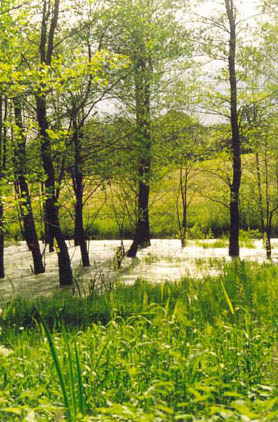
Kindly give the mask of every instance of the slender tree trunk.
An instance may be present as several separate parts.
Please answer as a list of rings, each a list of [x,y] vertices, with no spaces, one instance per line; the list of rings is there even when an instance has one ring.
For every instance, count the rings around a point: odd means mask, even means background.
[[[48,249],[50,253],[55,251],[54,244],[54,238],[52,230],[50,230],[50,226],[46,215],[46,208],[44,203],[44,220],[45,238],[45,244],[48,245]]]
[[[82,160],[80,152],[81,148],[80,141],[80,135],[77,127],[77,123],[75,117],[73,120],[74,136],[73,135],[74,150],[74,167],[73,182],[74,190],[76,198],[75,205],[75,219],[74,236],[75,246],[80,246],[80,249],[82,261],[82,265],[86,267],[90,266],[89,256],[87,248],[86,240],[83,222],[83,194],[84,186],[83,181],[82,164]]]
[[[44,83],[42,79],[41,84],[41,90],[35,94],[37,119],[39,127],[41,154],[44,171],[46,176],[45,185],[46,194],[45,209],[45,214],[50,236],[56,240],[57,246],[58,263],[59,269],[59,278],[60,286],[71,285],[73,282],[71,264],[67,246],[60,227],[57,200],[55,193],[55,173],[52,159],[51,140],[48,133],[49,125],[47,118],[47,99],[44,90]],[[40,54],[40,60],[42,65],[51,66],[51,62],[54,48],[54,38],[58,23],[60,0],[43,0],[42,5],[42,18],[39,50]]]
[[[41,222],[42,239],[46,246],[47,244],[50,252],[54,252],[54,240],[53,235],[50,231],[46,216],[45,195],[45,187],[44,182],[41,182],[41,187],[40,192],[42,199],[41,214],[42,224]]]
[[[79,246],[80,248],[82,263],[83,266],[86,267],[90,266],[89,256],[88,251],[86,240],[83,223],[83,207],[84,206],[79,203],[81,202],[79,198],[76,198],[75,211],[75,232],[74,234],[75,246]]]
[[[137,253],[138,247],[146,247],[150,245],[149,205],[150,179],[151,151],[150,116],[150,87],[152,71],[150,60],[148,60],[142,56],[135,65],[135,79],[136,113],[137,136],[139,159],[138,174],[139,178],[138,195],[138,213],[137,220],[133,242],[127,254],[128,257],[135,257]]]
[[[275,209],[271,211],[270,211],[267,217],[266,236],[266,241],[265,245],[266,251],[266,255],[267,259],[271,260],[272,250],[271,240],[272,224],[272,220]]]
[[[240,226],[239,203],[239,194],[241,178],[241,146],[238,121],[237,100],[237,84],[235,63],[236,61],[236,31],[235,10],[233,0],[225,0],[226,10],[229,22],[230,29],[229,48],[229,71],[230,93],[230,103],[232,138],[232,143],[231,147],[232,155],[232,163],[233,171],[232,182],[230,186],[230,228],[229,251],[229,255],[232,257],[239,257],[239,232]]]
[[[266,255],[267,259],[271,259],[272,250],[271,243],[271,230],[267,230],[266,233],[266,242],[265,246],[266,250]]]
[[[7,104],[5,107],[5,99],[4,101],[2,95],[0,95],[0,194],[2,190],[1,184],[2,184],[4,162],[3,164],[3,152],[5,149],[5,144],[6,140],[4,132],[3,117],[3,105],[5,109],[6,107],[7,109]],[[2,200],[0,198],[0,278],[4,278],[5,276],[4,263],[4,209]]]
[[[148,184],[143,182],[140,179],[139,183],[138,206],[138,215],[134,237],[133,242],[127,254],[128,257],[135,257],[137,253],[138,247],[146,247],[150,245],[150,240],[149,217],[148,211],[149,193],[149,188]],[[143,175],[145,171],[141,166],[138,173]]]
[[[185,171],[184,178],[183,180],[182,168],[180,171],[180,185],[182,200],[183,212],[182,217],[181,238],[181,242],[182,248],[184,248],[186,244],[187,224],[187,192],[188,176],[188,172],[186,167]]]
[[[267,147],[267,143],[265,146],[264,156],[265,178],[265,184],[266,206],[266,241],[265,245],[266,251],[266,255],[267,259],[271,259],[271,237],[272,221],[272,217],[273,213],[270,209],[270,204],[269,181],[268,164]]]
[[[45,271],[44,267],[34,220],[29,189],[26,179],[26,140],[23,128],[21,104],[18,101],[14,100],[15,123],[18,129],[15,139],[14,150],[14,164],[15,182],[18,189],[20,210],[24,228],[24,237],[27,243],[28,247],[32,254],[33,259],[34,271],[35,274],[44,273]]]
[[[43,95],[36,95],[37,113],[37,117],[40,129],[41,153],[43,163],[43,167],[46,175],[45,186],[46,191],[45,212],[46,219],[50,236],[56,240],[57,244],[57,250],[59,270],[59,278],[61,286],[67,285],[71,285],[73,281],[72,276],[71,264],[67,246],[63,235],[61,231],[55,194],[55,177],[53,164],[51,154],[51,143],[47,132],[48,130],[48,122],[46,116],[46,101]]]
[[[264,241],[265,233],[264,217],[263,202],[262,190],[261,175],[259,158],[259,154],[257,151],[255,155],[256,159],[256,168],[257,182],[258,192],[259,198],[258,196],[259,202],[259,206],[260,222],[262,237],[262,238]]]

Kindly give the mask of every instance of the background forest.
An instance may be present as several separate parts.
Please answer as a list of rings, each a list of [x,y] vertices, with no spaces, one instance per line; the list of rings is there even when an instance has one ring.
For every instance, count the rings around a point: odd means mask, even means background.
[[[277,118],[277,11],[274,3],[265,1],[258,4],[255,16],[246,16],[246,9],[228,0],[222,3],[185,1],[71,1],[53,0],[33,1],[8,0],[1,2],[0,97],[0,277],[4,276],[4,240],[25,239],[32,254],[35,274],[43,272],[44,268],[39,240],[46,242],[51,250],[57,249],[61,285],[72,284],[72,272],[65,238],[74,238],[76,245],[80,245],[83,265],[90,265],[86,242],[89,238],[134,238],[127,256],[135,256],[139,247],[149,246],[151,237],[180,237],[183,247],[187,237],[209,237],[229,235],[229,256],[239,256],[239,229],[253,230],[256,235],[265,238],[267,257],[271,256],[271,237],[277,230],[278,191]]]

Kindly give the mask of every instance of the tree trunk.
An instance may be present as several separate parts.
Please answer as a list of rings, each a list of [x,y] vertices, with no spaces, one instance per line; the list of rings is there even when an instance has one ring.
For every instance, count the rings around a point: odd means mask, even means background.
[[[139,157],[138,175],[139,177],[138,202],[138,213],[136,227],[133,242],[127,254],[128,257],[135,257],[137,253],[138,247],[146,247],[150,245],[149,207],[149,194],[151,154],[151,144],[150,123],[151,119],[150,112],[150,88],[152,72],[151,61],[145,58],[144,55],[143,46],[141,53],[135,64],[135,91],[136,109],[137,145]]]
[[[235,11],[233,3],[233,0],[225,0],[227,14],[230,28],[229,49],[229,71],[230,93],[230,107],[231,117],[230,117],[232,133],[232,143],[231,147],[232,155],[232,163],[233,171],[232,182],[230,186],[230,228],[229,251],[229,255],[232,257],[239,257],[239,231],[240,227],[239,204],[239,194],[241,178],[241,163],[240,138],[238,121],[237,100],[237,85],[235,64],[236,60],[236,32]]]
[[[272,250],[271,245],[271,230],[267,230],[266,233],[266,246],[265,244],[266,250],[266,255],[267,259],[271,259]]]
[[[148,209],[149,195],[149,188],[148,184],[143,182],[140,179],[139,183],[138,206],[138,215],[134,237],[133,242],[127,254],[128,257],[135,257],[137,253],[138,247],[146,247],[150,245],[150,240],[149,217]],[[143,168],[140,168],[139,171],[141,175],[144,174]]]
[[[41,154],[44,171],[46,176],[45,185],[46,192],[45,211],[46,221],[48,225],[49,235],[53,237],[57,243],[57,250],[59,270],[59,278],[60,286],[71,285],[73,282],[71,264],[67,246],[64,237],[60,228],[57,200],[55,193],[55,173],[52,159],[51,142],[48,132],[49,126],[47,118],[47,109],[46,94],[44,91],[44,82],[42,79],[41,84],[41,89],[35,94],[37,118],[39,127]],[[43,0],[42,5],[42,18],[40,40],[39,50],[40,54],[40,61],[43,66],[51,66],[51,62],[54,48],[54,38],[58,23],[60,0],[48,1],[50,0]]]
[[[83,205],[81,204],[82,200],[81,198],[81,202],[79,197],[76,198],[75,211],[75,229],[74,236],[75,246],[79,246],[80,248],[82,263],[83,266],[86,267],[90,266],[89,256],[86,241],[85,233],[83,223]]]
[[[50,253],[55,251],[54,244],[54,239],[52,231],[50,229],[47,217],[46,216],[45,203],[44,206],[44,219],[45,237],[45,244],[48,245],[48,249]]]
[[[269,171],[268,162],[268,156],[267,152],[268,146],[266,142],[265,146],[264,155],[265,177],[265,186],[266,208],[266,243],[265,241],[266,255],[267,259],[271,259],[271,239],[272,223],[272,219],[274,211],[270,209],[270,195],[269,174],[268,169]]]
[[[47,244],[49,248],[49,253],[54,252],[54,240],[53,236],[50,232],[48,223],[47,222],[46,214],[45,199],[45,186],[43,181],[41,181],[40,186],[40,194],[43,199],[42,198],[41,213],[41,225],[42,239],[46,246]]]
[[[3,105],[6,111],[7,109],[7,101],[3,100],[3,98],[0,94],[0,194],[2,190],[2,183],[3,171],[5,167],[5,158],[6,138],[3,125]],[[0,278],[5,278],[4,261],[4,211],[2,199],[0,199]],[[4,120],[6,116],[7,117],[5,112],[4,117]],[[1,194],[0,198],[3,198]]]
[[[183,249],[186,245],[187,224],[187,195],[188,175],[188,171],[186,166],[184,177],[184,180],[183,177],[182,169],[180,169],[180,185],[182,200],[183,212],[182,216],[181,239],[181,245]]]
[[[35,274],[44,273],[45,269],[44,267],[34,220],[29,189],[26,179],[26,140],[23,129],[22,114],[21,106],[18,101],[14,100],[15,123],[18,129],[18,132],[15,137],[14,152],[14,166],[15,182],[18,189],[20,210],[24,228],[24,237],[27,243],[28,247],[32,254],[33,259],[34,271]]]
[[[59,280],[61,286],[70,285],[73,283],[71,264],[67,246],[63,235],[61,231],[58,213],[58,207],[56,203],[55,190],[55,177],[53,164],[51,154],[51,142],[48,135],[48,122],[46,116],[46,101],[44,95],[40,94],[41,95],[36,95],[37,115],[40,130],[41,152],[44,170],[46,175],[45,186],[46,192],[45,211],[46,221],[48,226],[49,234],[57,241],[57,250],[59,270]]]
[[[80,139],[80,134],[78,130],[75,115],[73,119],[74,136],[73,134],[74,152],[74,162],[73,185],[76,199],[75,206],[75,219],[74,236],[75,246],[80,246],[80,249],[82,261],[82,265],[86,267],[90,266],[89,256],[87,248],[86,240],[83,222],[83,194],[84,188],[83,181],[82,164],[82,160],[80,152],[81,148]]]
[[[187,229],[187,205],[185,205],[183,209],[182,229],[181,242],[182,247],[183,249],[186,245]]]
[[[264,218],[263,201],[262,190],[261,175],[259,158],[259,154],[257,151],[255,155],[256,159],[256,167],[257,183],[259,199],[259,205],[260,221],[262,237],[263,241],[264,239],[265,231]]]
[[[183,232],[181,234],[181,247],[184,248],[185,248],[186,244],[186,234],[187,233]]]
[[[275,209],[271,210],[273,211],[268,212],[267,216],[266,231],[266,243],[265,241],[266,255],[267,259],[271,259],[272,252],[271,241],[272,224],[272,220]]]

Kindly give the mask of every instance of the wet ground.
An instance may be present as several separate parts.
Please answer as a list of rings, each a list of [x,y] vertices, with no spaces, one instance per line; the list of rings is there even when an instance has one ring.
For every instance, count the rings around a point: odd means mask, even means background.
[[[82,269],[79,249],[69,242],[69,251],[74,272],[75,283],[73,287],[63,289],[78,294],[86,294],[92,289],[96,287],[105,289],[111,285],[117,280],[121,280],[127,283],[133,283],[136,279],[141,278],[156,282],[168,280],[176,280],[186,275],[201,277],[208,274],[218,274],[223,260],[229,261],[227,248],[218,248],[212,247],[216,240],[189,241],[186,247],[182,250],[179,240],[173,239],[160,240],[156,239],[151,241],[151,246],[138,252],[137,258],[124,258],[120,271],[115,269],[115,252],[121,241],[115,240],[91,241],[89,245],[89,253],[92,267]],[[45,252],[46,274],[36,275],[32,274],[32,262],[31,255],[25,243],[21,242],[15,245],[8,246],[5,250],[5,265],[6,277],[0,281],[0,301],[5,301],[16,295],[23,296],[47,295],[59,289],[57,261],[57,256],[55,252]],[[265,261],[265,252],[262,241],[257,240],[253,242],[253,248],[241,248],[241,259]],[[273,244],[273,261],[278,260],[278,244],[276,240]],[[126,251],[132,241],[124,241]]]

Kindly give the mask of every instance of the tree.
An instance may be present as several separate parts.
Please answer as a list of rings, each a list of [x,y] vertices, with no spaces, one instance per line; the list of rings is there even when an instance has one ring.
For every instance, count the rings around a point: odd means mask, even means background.
[[[97,31],[93,32],[93,25],[98,21],[98,16],[91,11],[90,16],[91,21],[88,22],[87,26],[77,33],[73,40],[78,46],[79,55],[82,47],[84,60],[82,70],[77,76],[75,83],[68,84],[67,92],[64,95],[64,102],[69,118],[69,145],[72,149],[73,153],[73,159],[71,164],[69,164],[75,198],[75,223],[74,233],[75,245],[80,247],[83,266],[90,266],[89,259],[86,243],[86,239],[83,222],[83,208],[86,201],[83,197],[84,193],[85,185],[86,154],[83,153],[84,147],[88,149],[88,143],[93,143],[96,137],[92,136],[90,141],[84,140],[86,136],[86,124],[96,112],[96,107],[101,101],[106,99],[110,92],[123,76],[123,73],[128,66],[128,62],[123,55],[113,54],[101,49],[102,31]],[[98,144],[92,145],[91,154],[102,155],[98,152],[103,150],[103,145]],[[74,63],[74,54],[69,52],[69,56]],[[94,123],[90,126],[94,127]]]
[[[230,199],[229,203],[230,221],[229,250],[230,257],[239,257],[239,234],[240,224],[239,197],[242,171],[241,160],[240,111],[238,88],[238,82],[240,78],[243,67],[240,59],[240,54],[242,50],[241,40],[243,31],[247,27],[242,23],[246,20],[240,20],[239,13],[239,9],[234,0],[223,0],[219,6],[221,7],[219,16],[203,18],[203,23],[214,29],[213,33],[203,35],[204,51],[215,61],[214,74],[216,66],[217,77],[214,82],[219,84],[215,93],[208,93],[207,103],[210,103],[209,108],[222,117],[229,118],[231,135],[230,138],[229,148],[232,164],[232,173],[230,185]],[[225,63],[224,67],[221,62]],[[219,43],[219,36],[221,40]],[[244,80],[242,84],[244,87]]]
[[[7,114],[7,99],[4,98],[0,91],[0,198],[1,196],[0,203],[0,278],[5,278],[4,261],[4,209],[2,189],[3,180],[3,176],[5,169],[5,154],[6,136],[6,132],[4,124],[5,118]]]
[[[271,259],[272,250],[271,243],[271,237],[274,217],[277,215],[278,207],[278,152],[276,139],[277,125],[275,113],[275,107],[270,105],[268,100],[245,108],[244,113],[245,129],[252,151],[252,160],[249,167],[249,180],[255,175],[256,185],[255,196],[253,191],[253,198],[249,198],[249,206],[251,205],[253,211],[258,208],[260,227],[265,246],[267,259]],[[248,186],[252,185],[249,181]]]
[[[128,56],[131,62],[130,70],[130,77],[125,79],[115,92],[124,111],[134,118],[136,128],[133,139],[133,148],[136,153],[138,193],[138,213],[133,242],[126,256],[135,257],[139,247],[147,247],[150,243],[149,199],[152,170],[152,142],[151,123],[154,115],[158,113],[161,89],[165,88],[172,76],[168,66],[170,61],[180,56],[180,47],[181,41],[178,41],[178,33],[182,39],[179,25],[176,18],[176,9],[167,1],[148,0],[140,1],[126,1],[118,0],[109,15],[113,17],[113,25],[107,35],[106,42],[109,48]]]
[[[57,201],[55,194],[55,173],[52,158],[50,130],[50,126],[47,116],[47,93],[45,89],[45,84],[42,76],[40,76],[41,81],[37,85],[37,90],[35,93],[36,109],[40,140],[42,162],[45,174],[46,201],[45,202],[45,214],[49,232],[57,242],[57,250],[59,270],[59,278],[61,286],[72,284],[73,280],[70,259],[67,246],[63,235],[60,226]],[[53,3],[49,0],[43,0],[42,5],[42,16],[40,38],[39,48],[41,75],[43,75],[43,70],[50,67],[54,52],[54,47],[55,33],[57,29],[59,13],[60,0],[55,0]]]
[[[0,16],[1,20],[0,35],[1,42],[0,43],[0,68],[1,72],[0,81],[1,85],[0,92],[0,278],[4,278],[5,274],[4,267],[4,240],[5,232],[4,209],[3,186],[5,182],[6,162],[7,136],[8,108],[8,94],[10,82],[10,76],[8,76],[14,66],[11,63],[13,55],[11,52],[11,44],[12,46],[15,35],[15,22],[11,15],[11,12],[21,8],[22,4],[18,4],[13,0],[8,0],[0,3]]]
[[[229,23],[229,51],[228,62],[230,91],[230,115],[232,135],[231,149],[232,153],[233,171],[233,175],[230,194],[230,226],[229,249],[229,255],[232,257],[239,257],[239,231],[240,227],[239,210],[239,193],[241,178],[241,152],[240,148],[241,144],[238,119],[237,90],[236,63],[236,55],[237,37],[236,28],[237,24],[236,15],[236,11],[233,0],[225,0],[226,11]]]
[[[176,191],[176,212],[179,235],[182,247],[186,246],[187,231],[188,211],[196,193],[196,187],[194,184],[194,179],[198,172],[198,161],[202,160],[205,154],[204,146],[204,132],[202,127],[199,122],[183,112],[173,110],[168,112],[154,123],[155,128],[154,131],[156,139],[156,143],[154,147],[154,154],[159,156],[159,160],[160,166],[166,168],[178,178],[178,183]]]
[[[20,209],[24,227],[24,237],[31,252],[33,257],[34,271],[35,274],[43,273],[45,272],[37,234],[33,214],[29,189],[26,177],[26,137],[24,131],[22,116],[22,105],[19,99],[14,98],[14,112],[15,120],[13,145],[14,161],[14,173],[15,187],[18,193]]]

